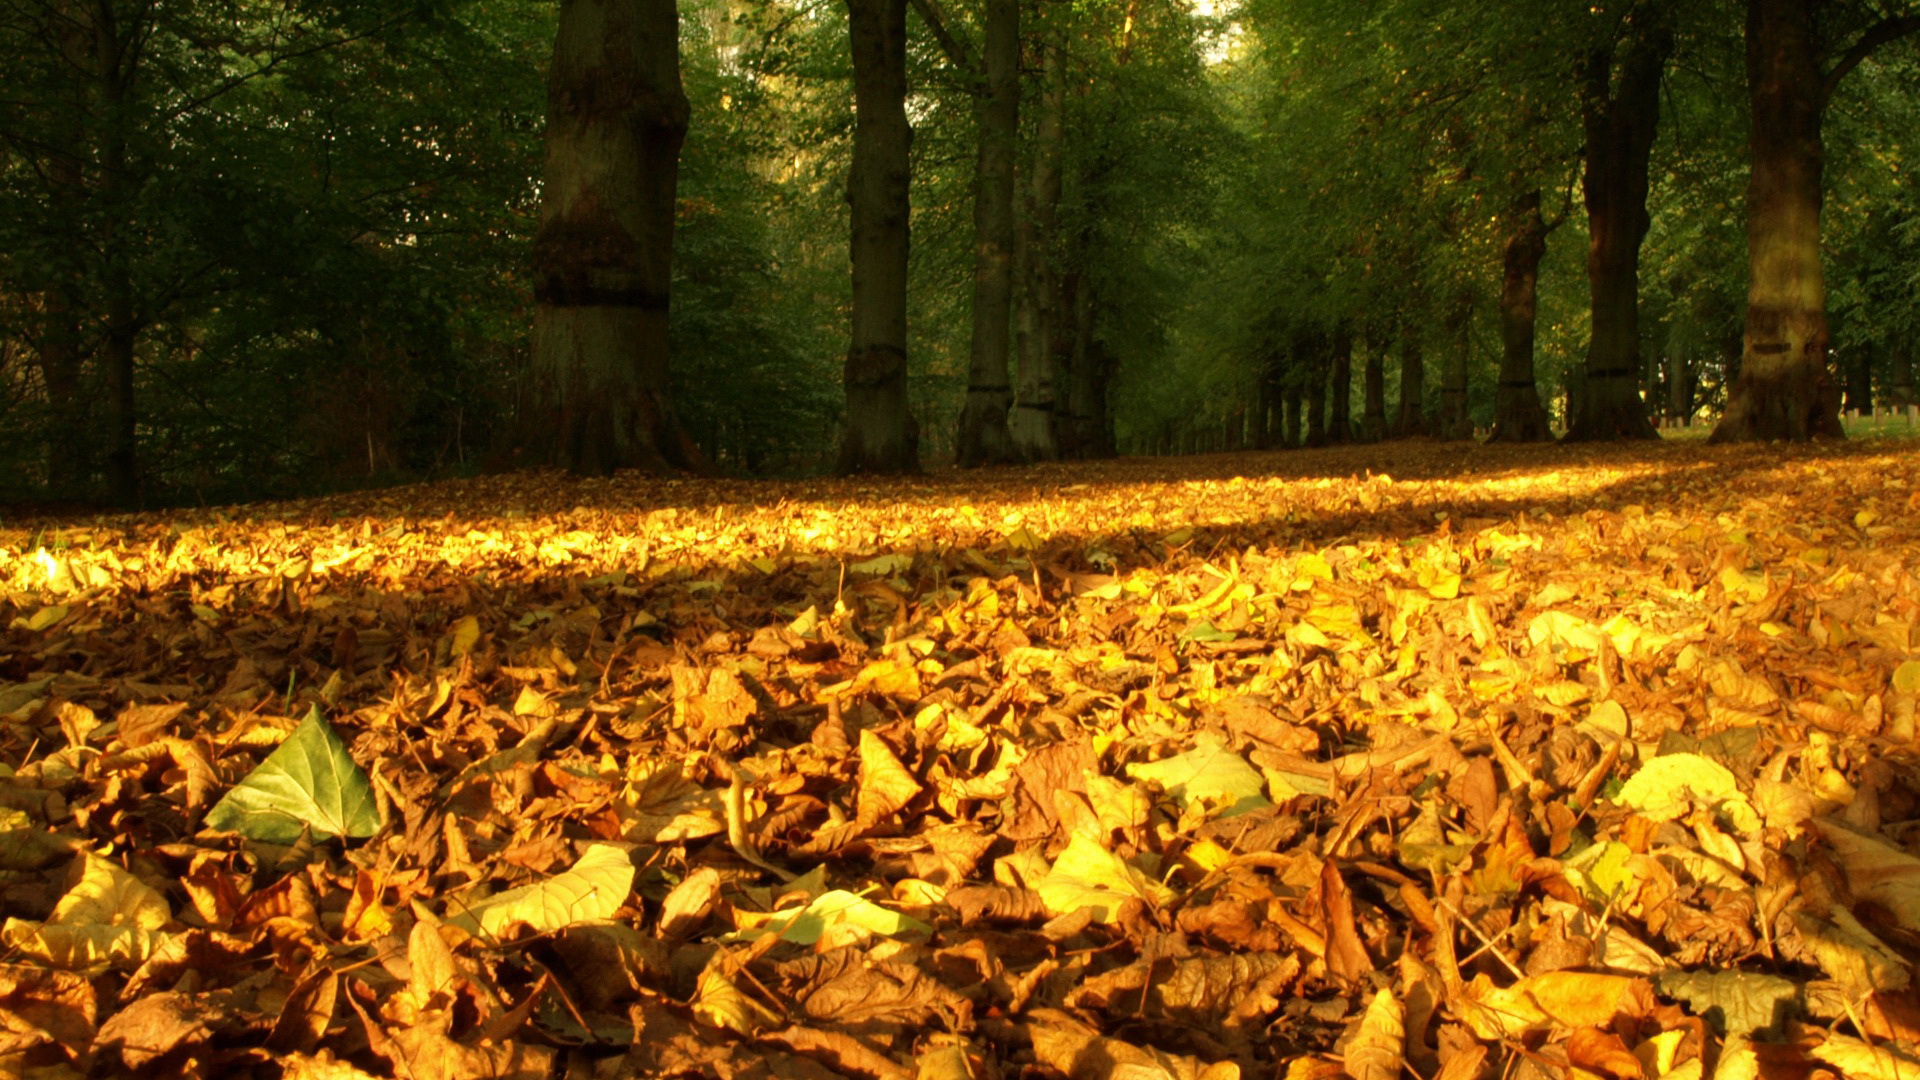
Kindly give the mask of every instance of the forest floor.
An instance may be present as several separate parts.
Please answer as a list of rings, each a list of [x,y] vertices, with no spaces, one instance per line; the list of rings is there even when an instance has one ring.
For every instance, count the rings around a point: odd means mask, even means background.
[[[0,529],[0,1076],[403,1078],[701,1076],[791,1078],[1325,1078],[1917,1076],[1920,956],[1920,585],[1920,458],[1905,441],[1816,447],[1465,447],[1425,443],[804,483],[503,476],[299,502]]]

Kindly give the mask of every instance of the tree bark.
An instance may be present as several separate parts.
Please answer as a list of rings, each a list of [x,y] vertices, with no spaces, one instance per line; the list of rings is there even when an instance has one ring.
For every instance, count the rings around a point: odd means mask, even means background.
[[[1364,398],[1363,409],[1357,441],[1370,443],[1379,441],[1386,437],[1385,386],[1384,353],[1381,347],[1382,335],[1377,330],[1369,333],[1363,345],[1365,352],[1362,377]]]
[[[1535,346],[1538,274],[1550,230],[1540,213],[1541,194],[1536,188],[1517,197],[1509,209],[1507,235],[1503,250],[1503,274],[1500,301],[1503,346],[1499,385],[1495,397],[1495,420],[1488,442],[1539,442],[1553,439],[1550,421],[1538,395],[1535,368]]]
[[[1920,15],[1893,16],[1873,26],[1847,50],[1831,71],[1820,70],[1822,42],[1816,20],[1816,4],[1803,0],[1748,0],[1746,30],[1751,169],[1747,194],[1750,281],[1740,373],[1711,442],[1842,437],[1839,394],[1828,371],[1829,332],[1820,248],[1824,155],[1822,137],[1823,113],[1836,83],[1879,45],[1920,30]]]
[[[1456,299],[1447,321],[1448,352],[1442,371],[1441,398],[1435,433],[1438,438],[1449,441],[1465,441],[1473,438],[1474,428],[1469,399],[1469,364],[1471,345],[1472,296],[1463,294]]]
[[[985,4],[984,91],[976,106],[979,139],[974,188],[975,261],[969,385],[956,436],[956,460],[962,466],[1004,463],[1019,457],[1008,428],[1008,412],[1014,399],[1009,377],[1012,337],[1011,315],[1013,279],[1015,160],[1018,126],[1019,0],[988,0]]]
[[[1108,398],[1114,362],[1101,336],[1098,323],[1099,301],[1094,292],[1094,279],[1090,274],[1076,275],[1072,291],[1075,322],[1074,345],[1068,373],[1067,417],[1068,425],[1063,441],[1075,459],[1107,458],[1115,455],[1115,449]]]
[[[1029,178],[1028,211],[1017,233],[1017,256],[1021,266],[1022,288],[1016,315],[1018,323],[1016,397],[1009,427],[1014,444],[1022,456],[1030,460],[1049,460],[1059,457],[1056,413],[1060,388],[1055,386],[1054,337],[1058,332],[1058,298],[1052,258],[1061,188],[1064,138],[1064,55],[1059,42],[1045,44],[1033,163]]]
[[[1400,339],[1400,376],[1398,414],[1394,427],[1394,436],[1402,438],[1426,436],[1429,432],[1424,413],[1425,373],[1423,346],[1419,334],[1419,320],[1410,320]]]
[[[906,116],[906,0],[847,0],[856,107],[856,123],[847,197],[851,207],[852,312],[851,343],[843,368],[848,417],[839,462],[840,472],[900,473],[918,471],[918,429],[909,404],[907,378],[907,295],[911,129]]]
[[[1352,341],[1350,332],[1343,327],[1335,331],[1333,341],[1330,413],[1327,436],[1330,443],[1345,443],[1352,440],[1350,407],[1351,383]]]
[[[1326,416],[1329,342],[1324,332],[1310,334],[1304,366],[1306,422],[1305,445],[1310,448],[1326,446],[1329,440]]]
[[[669,400],[668,318],[678,157],[690,117],[678,64],[678,20],[674,0],[563,0],[549,75],[547,132],[540,222],[533,249],[535,311],[532,360],[537,411],[552,432],[549,459],[575,473],[604,474],[626,467],[665,470],[699,467],[700,454],[675,421]]]
[[[1592,333],[1584,367],[1584,382],[1565,438],[1571,441],[1658,438],[1639,393],[1638,255],[1650,223],[1647,207],[1650,153],[1657,133],[1660,85],[1674,39],[1658,1],[1634,5],[1616,45],[1595,50],[1586,61],[1582,103],[1586,140],[1583,187],[1590,228],[1588,268]]]
[[[1914,369],[1911,345],[1904,340],[1894,345],[1889,369],[1887,402],[1892,406],[1903,407],[1915,403]]]

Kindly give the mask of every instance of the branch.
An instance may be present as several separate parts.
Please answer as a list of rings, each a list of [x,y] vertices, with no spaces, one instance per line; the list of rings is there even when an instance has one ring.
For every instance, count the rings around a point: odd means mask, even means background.
[[[1832,96],[1841,80],[1879,47],[1920,30],[1920,13],[1900,16],[1888,16],[1866,30],[1856,42],[1844,53],[1825,77],[1822,88],[1823,100]]]
[[[980,79],[984,77],[981,67],[974,56],[970,45],[965,39],[957,37],[949,31],[938,5],[938,0],[910,0],[911,5],[928,27],[950,62],[963,73],[974,79]]]

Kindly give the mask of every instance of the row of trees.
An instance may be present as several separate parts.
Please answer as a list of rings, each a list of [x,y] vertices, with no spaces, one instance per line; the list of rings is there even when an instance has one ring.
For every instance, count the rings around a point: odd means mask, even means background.
[[[1257,0],[1206,15],[1168,0],[572,0],[427,0],[404,6],[35,0],[0,14],[0,391],[0,497],[211,498],[544,459],[574,468],[910,471],[928,454],[967,464],[1400,435],[1510,439],[1651,437],[1653,416],[1718,411],[1720,439],[1837,435],[1840,402],[1909,394],[1920,251],[1910,166],[1920,14],[1908,0],[1602,0],[1575,11],[1540,2]]]

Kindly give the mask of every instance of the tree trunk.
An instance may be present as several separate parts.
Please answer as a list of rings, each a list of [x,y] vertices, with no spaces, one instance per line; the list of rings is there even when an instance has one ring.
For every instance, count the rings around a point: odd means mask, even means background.
[[[1305,377],[1305,398],[1306,418],[1305,445],[1313,449],[1328,444],[1328,427],[1326,417],[1328,370],[1327,354],[1328,342],[1323,331],[1310,335],[1307,355],[1302,369]]]
[[[1281,411],[1281,427],[1279,443],[1284,449],[1300,448],[1302,397],[1298,371],[1289,370],[1282,378],[1279,388]]]
[[[1398,414],[1394,427],[1394,436],[1402,438],[1424,436],[1429,433],[1424,413],[1425,371],[1423,348],[1418,329],[1419,320],[1413,319],[1409,323],[1400,340],[1400,376]]]
[[[1364,398],[1358,441],[1365,442],[1378,442],[1387,435],[1384,386],[1385,382],[1384,357],[1380,342],[1382,336],[1376,332],[1369,334],[1364,343],[1365,355],[1362,379]]]
[[[1914,369],[1911,345],[1904,340],[1894,345],[1890,364],[1887,385],[1888,404],[1897,407],[1904,407],[1915,403]]]
[[[1019,0],[987,0],[985,7],[985,88],[976,108],[979,143],[974,185],[975,269],[973,291],[973,319],[968,392],[956,435],[956,460],[962,467],[1008,462],[1019,456],[1008,428],[1008,412],[1014,400],[1009,375],[1012,334],[1011,322],[1014,231],[1015,156],[1018,127]]]
[[[1863,344],[1843,353],[1846,381],[1844,409],[1849,412],[1870,416],[1874,406],[1872,390],[1872,348]]]
[[[1111,417],[1108,401],[1113,359],[1100,335],[1098,321],[1098,304],[1091,275],[1079,275],[1074,289],[1075,341],[1069,373],[1067,409],[1069,428],[1064,434],[1074,457],[1081,459],[1107,458],[1115,455]]]
[[[1034,159],[1029,179],[1028,211],[1017,233],[1017,255],[1021,266],[1022,288],[1016,316],[1018,321],[1016,398],[1009,429],[1016,449],[1028,460],[1050,460],[1058,457],[1053,337],[1058,331],[1057,292],[1051,264],[1061,186],[1065,102],[1063,48],[1055,41],[1044,46],[1042,85],[1036,123]]]
[[[1472,296],[1464,294],[1457,298],[1447,321],[1447,334],[1449,349],[1443,368],[1440,407],[1436,425],[1436,436],[1452,442],[1473,439],[1474,428],[1469,399],[1469,363],[1471,347]]]
[[[549,459],[575,473],[604,474],[626,467],[663,470],[699,467],[701,455],[674,419],[669,396],[668,323],[678,158],[690,114],[679,76],[677,12],[673,0],[563,0],[549,75],[544,181],[539,226],[532,253],[536,305],[532,357],[536,411],[550,432]]]
[[[847,0],[857,120],[847,194],[851,209],[852,315],[851,342],[843,370],[848,417],[838,466],[841,472],[901,473],[918,470],[918,432],[907,395],[907,296],[911,128],[906,117],[906,0]]]
[[[1352,346],[1351,334],[1343,326],[1334,333],[1331,377],[1331,399],[1328,438],[1329,443],[1345,443],[1352,440],[1350,407]]]
[[[1619,45],[1596,50],[1587,60],[1582,100],[1586,140],[1583,187],[1591,234],[1587,265],[1590,289],[1591,337],[1584,367],[1584,380],[1566,437],[1570,441],[1658,438],[1639,393],[1638,254],[1648,228],[1649,161],[1659,119],[1659,92],[1666,60],[1673,47],[1673,36],[1656,4],[1641,3],[1628,15]]]
[[[1534,362],[1538,272],[1550,230],[1540,214],[1540,193],[1536,188],[1516,198],[1510,209],[1507,236],[1503,251],[1503,276],[1500,300],[1503,347],[1500,377],[1495,403],[1495,420],[1488,442],[1539,442],[1553,439],[1550,422],[1538,395]]]
[[[1820,250],[1823,156],[1821,126],[1831,79],[1820,71],[1821,44],[1815,22],[1815,6],[1802,0],[1748,0],[1746,30],[1751,169],[1747,197],[1750,280],[1740,375],[1732,386],[1726,410],[1710,442],[1841,437],[1838,394],[1827,369],[1829,334]]]
[[[134,506],[140,502],[141,484],[135,369],[139,336],[142,330],[133,281],[133,189],[128,150],[130,130],[129,101],[138,49],[122,30],[139,35],[141,26],[122,27],[107,9],[96,11],[93,20],[94,69],[101,114],[99,195],[104,215],[99,237],[105,295],[101,369],[105,384],[108,421],[106,471],[110,498],[120,506]]]

